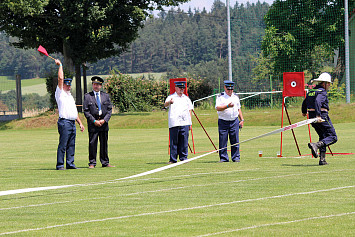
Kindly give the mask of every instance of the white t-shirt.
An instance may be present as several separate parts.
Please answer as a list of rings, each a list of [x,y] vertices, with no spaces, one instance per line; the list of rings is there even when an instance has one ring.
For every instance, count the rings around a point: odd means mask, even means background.
[[[169,121],[169,128],[179,126],[193,125],[192,124],[190,112],[193,108],[193,106],[191,100],[184,93],[181,97],[177,95],[176,91],[174,94],[169,95],[165,101],[165,103],[171,100],[171,98],[173,99],[174,103],[169,105],[169,115],[168,113]]]
[[[217,111],[218,115],[218,118],[224,120],[228,121],[232,121],[236,119],[237,118],[239,114],[239,110],[241,107],[240,100],[238,96],[234,93],[230,96],[225,93],[227,92],[222,92],[221,94],[217,96],[215,108],[217,108],[217,106],[226,105],[228,105],[231,101],[234,105],[234,107],[230,107],[222,111]]]
[[[58,106],[59,116],[61,118],[63,118],[71,120],[76,120],[78,116],[78,114],[75,102],[73,97],[70,92],[65,92],[67,91],[62,90],[57,86],[55,94],[55,98]]]

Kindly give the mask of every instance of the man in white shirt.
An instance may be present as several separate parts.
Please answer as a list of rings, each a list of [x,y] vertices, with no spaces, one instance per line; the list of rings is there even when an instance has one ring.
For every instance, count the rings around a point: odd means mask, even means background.
[[[215,108],[216,108],[218,115],[219,145],[219,149],[222,149],[219,151],[220,161],[218,162],[229,162],[229,159],[227,151],[228,136],[229,134],[229,139],[232,146],[231,149],[231,158],[233,162],[240,162],[240,158],[239,145],[233,145],[239,143],[239,127],[242,128],[244,124],[244,121],[241,109],[240,101],[238,96],[233,92],[234,86],[234,82],[228,80],[224,82],[224,89],[226,90],[217,96]]]
[[[189,129],[192,124],[191,117],[191,111],[193,107],[191,100],[184,93],[186,82],[184,81],[176,81],[175,84],[175,93],[168,96],[165,101],[164,106],[169,108],[169,122],[170,144],[170,158],[169,163],[176,163],[178,155],[181,161],[186,160],[188,155],[188,145]]]
[[[55,63],[59,66],[58,75],[58,85],[56,89],[55,96],[57,102],[59,114],[58,125],[59,139],[59,143],[57,153],[57,161],[56,170],[64,170],[64,157],[66,154],[66,169],[77,169],[74,163],[75,147],[76,132],[75,121],[77,121],[80,127],[81,132],[84,132],[84,127],[78,115],[78,114],[74,99],[70,92],[72,79],[68,78],[64,79],[64,74],[62,65],[60,61],[56,58]]]

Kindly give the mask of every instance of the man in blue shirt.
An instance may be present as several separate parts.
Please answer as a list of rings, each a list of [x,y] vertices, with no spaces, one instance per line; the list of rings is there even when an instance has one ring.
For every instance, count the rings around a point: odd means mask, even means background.
[[[315,143],[308,143],[308,147],[310,148],[312,153],[314,157],[318,157],[317,151],[320,150],[320,156],[319,165],[326,165],[327,163],[325,159],[326,151],[326,147],[337,142],[337,136],[334,128],[328,114],[329,109],[327,93],[331,83],[331,75],[328,73],[322,73],[319,78],[312,80],[320,83],[313,89],[309,90],[305,99],[302,104],[302,112],[303,116],[306,116],[308,111],[309,118],[318,118],[318,123],[312,123],[312,127],[314,128],[317,133],[319,137],[319,141]]]

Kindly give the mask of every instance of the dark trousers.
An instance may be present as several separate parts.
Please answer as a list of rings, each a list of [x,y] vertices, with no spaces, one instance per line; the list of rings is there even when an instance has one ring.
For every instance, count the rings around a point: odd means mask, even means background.
[[[186,160],[188,155],[188,144],[189,130],[190,126],[188,125],[186,126],[180,126],[169,128],[170,136],[170,162],[177,162],[177,157],[179,156],[180,161]]]
[[[322,111],[321,114],[321,118],[326,121],[319,123],[312,123],[312,127],[314,128],[317,133],[319,137],[319,141],[321,141],[327,146],[322,146],[319,150],[324,152],[326,151],[326,147],[337,142],[337,136],[334,128],[330,119],[327,111]],[[315,113],[313,112],[309,112],[309,116],[310,118],[314,118],[315,117]]]
[[[59,118],[57,123],[58,127],[59,137],[59,143],[57,151],[57,163],[56,168],[64,168],[64,157],[66,154],[66,167],[75,167],[74,163],[75,145],[76,133],[75,120],[69,120],[61,118]]]
[[[97,132],[89,132],[89,165],[93,165],[96,166],[97,147],[98,139],[100,142],[100,161],[103,167],[107,166],[109,164],[108,149],[108,131],[101,131]]]
[[[218,120],[219,142],[219,149],[221,149],[219,152],[220,160],[224,162],[228,162],[230,160],[229,159],[227,151],[228,135],[231,145],[238,143],[239,143],[239,119],[238,118],[232,121],[228,121],[220,119]],[[232,161],[238,162],[240,159],[239,144],[238,145],[232,146],[231,149],[231,157]]]

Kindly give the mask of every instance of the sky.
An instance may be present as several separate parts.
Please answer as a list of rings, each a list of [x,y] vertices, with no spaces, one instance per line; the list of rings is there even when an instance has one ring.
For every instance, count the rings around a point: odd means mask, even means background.
[[[192,10],[199,8],[201,10],[202,10],[204,6],[209,13],[215,0],[192,0],[184,4],[180,5],[180,8],[186,12],[187,12],[189,8],[190,6]],[[230,0],[230,6],[233,8],[237,1],[240,4],[246,4],[247,2],[251,3],[255,3],[259,0]],[[265,2],[269,4],[270,5],[275,1],[273,0],[260,0],[261,3]],[[221,0],[222,2],[226,3],[226,0]]]

